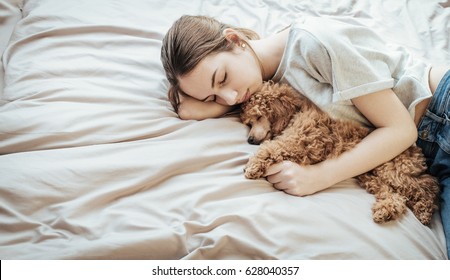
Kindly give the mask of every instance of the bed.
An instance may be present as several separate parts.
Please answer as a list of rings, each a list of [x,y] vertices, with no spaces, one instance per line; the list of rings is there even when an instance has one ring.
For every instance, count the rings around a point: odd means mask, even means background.
[[[440,216],[436,212],[429,227],[422,225],[409,210],[401,220],[379,225],[372,221],[370,208],[375,198],[350,179],[319,193],[305,197],[295,197],[276,190],[265,180],[246,180],[243,175],[243,166],[258,147],[246,142],[248,130],[235,114],[203,121],[185,121],[178,119],[166,96],[168,85],[159,57],[162,38],[173,22],[183,14],[212,16],[232,24],[253,29],[263,36],[279,31],[296,18],[309,15],[339,18],[352,18],[384,35],[390,44],[402,45],[430,62],[450,64],[450,1],[436,0],[371,1],[367,0],[244,1],[236,0],[190,1],[174,0],[1,0],[0,5],[1,95],[0,106],[0,259],[235,259],[295,259],[448,259]]]

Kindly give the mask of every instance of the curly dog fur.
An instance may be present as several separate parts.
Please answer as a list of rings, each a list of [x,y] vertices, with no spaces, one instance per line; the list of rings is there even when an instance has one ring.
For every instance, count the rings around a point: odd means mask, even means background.
[[[303,165],[311,165],[335,157],[356,146],[370,131],[366,128],[349,121],[337,120],[330,117],[307,98],[299,93],[289,86],[268,82],[263,85],[261,91],[255,93],[246,103],[242,104],[241,121],[250,127],[248,142],[252,144],[262,144],[254,156],[250,158],[245,168],[245,176],[250,179],[255,179],[263,177],[268,167],[285,159]],[[356,178],[362,187],[375,196],[376,200],[372,207],[373,221],[381,223],[396,219],[406,212],[406,207],[410,208],[421,223],[428,225],[437,206],[439,187],[437,180],[426,173],[426,166],[425,159],[419,147],[413,145],[397,157]]]

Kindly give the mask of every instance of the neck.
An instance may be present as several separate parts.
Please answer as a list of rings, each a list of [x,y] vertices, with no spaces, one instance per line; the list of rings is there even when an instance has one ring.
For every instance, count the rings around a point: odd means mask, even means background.
[[[287,39],[289,32],[289,27],[281,32],[272,35],[263,39],[259,40],[253,40],[249,42],[253,50],[257,60],[259,60],[260,66],[262,69],[263,76],[263,80],[270,80],[274,75],[280,64],[285,47]]]
[[[249,47],[251,50],[251,52],[254,57],[254,58],[257,62],[260,68],[261,72],[262,79],[265,80],[266,74],[265,67],[264,67],[260,58],[257,54],[253,47],[249,43]]]

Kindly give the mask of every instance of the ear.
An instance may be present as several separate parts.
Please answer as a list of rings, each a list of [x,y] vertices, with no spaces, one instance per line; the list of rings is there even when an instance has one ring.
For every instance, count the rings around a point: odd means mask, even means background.
[[[229,42],[242,47],[243,41],[237,31],[231,28],[227,28],[222,31],[223,35],[226,39]]]

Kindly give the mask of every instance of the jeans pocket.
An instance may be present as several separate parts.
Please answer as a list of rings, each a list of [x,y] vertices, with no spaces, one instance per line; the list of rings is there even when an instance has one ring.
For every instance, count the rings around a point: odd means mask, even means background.
[[[418,138],[424,141],[434,143],[436,140],[436,133],[439,128],[440,123],[437,123],[435,119],[429,116],[430,112],[426,112],[429,114],[423,115],[422,119],[418,128]]]
[[[443,124],[442,123],[442,127],[440,130],[437,134],[436,141],[442,150],[446,153],[450,155],[450,121],[448,117],[449,116],[445,116],[447,117]]]
[[[426,112],[429,113],[423,116],[418,128],[418,139],[416,143],[422,150],[422,151],[427,158],[434,158],[434,154],[438,146],[436,142],[437,137],[436,133],[439,128],[440,123],[436,122],[435,118],[432,116],[430,116],[430,112]]]

